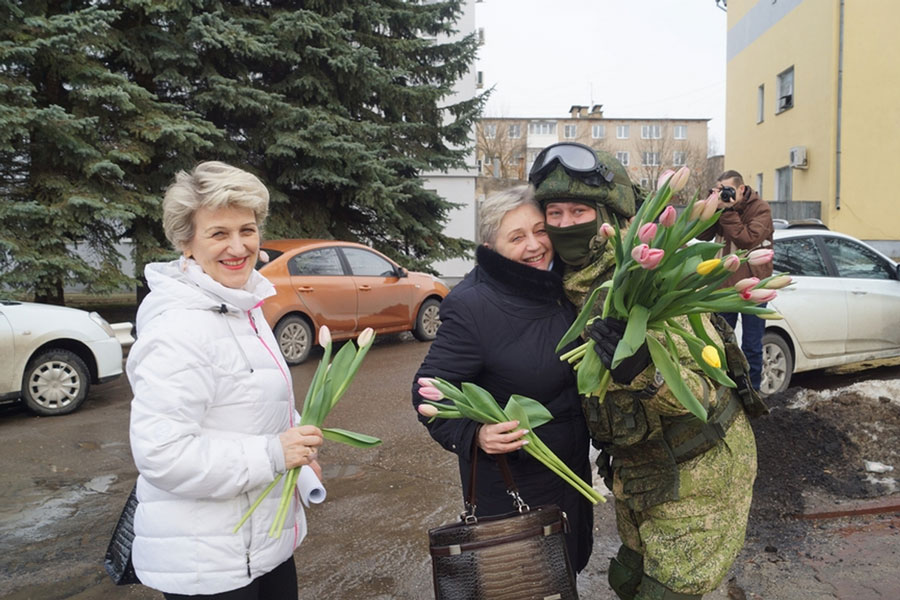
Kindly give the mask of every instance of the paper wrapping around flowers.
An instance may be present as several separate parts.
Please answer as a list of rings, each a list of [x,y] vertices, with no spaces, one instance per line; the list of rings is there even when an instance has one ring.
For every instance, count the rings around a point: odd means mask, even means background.
[[[297,479],[297,487],[304,506],[309,507],[310,503],[318,504],[324,501],[326,497],[326,491],[322,483],[311,467],[307,465],[303,465],[300,469]]]

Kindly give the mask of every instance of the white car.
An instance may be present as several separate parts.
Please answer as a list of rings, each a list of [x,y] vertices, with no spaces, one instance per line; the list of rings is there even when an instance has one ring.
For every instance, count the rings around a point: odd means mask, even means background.
[[[92,383],[98,384],[113,380],[122,374],[122,343],[132,341],[129,323],[111,325],[97,313],[70,308],[43,304],[0,300],[0,402],[23,398],[28,408],[38,414],[47,416],[67,414],[75,410],[82,404]]]
[[[783,320],[767,321],[763,344],[762,392],[770,394],[782,391],[788,387],[793,373],[877,359],[900,356],[900,274],[897,263],[868,245],[850,236],[820,228],[776,229],[774,236],[774,271],[789,273],[796,283],[779,291],[777,297],[768,305],[784,316]]]

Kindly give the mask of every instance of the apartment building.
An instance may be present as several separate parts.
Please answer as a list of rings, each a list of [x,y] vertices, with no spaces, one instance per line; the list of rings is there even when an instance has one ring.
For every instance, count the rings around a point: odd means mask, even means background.
[[[763,198],[796,210],[812,204],[828,227],[869,241],[892,256],[900,256],[900,204],[894,200],[894,162],[900,154],[900,136],[896,135],[900,118],[900,82],[894,57],[900,55],[900,38],[896,34],[896,25],[900,20],[900,3],[892,0],[728,0],[726,154],[728,167],[741,171],[752,186],[761,190]]]
[[[537,154],[546,146],[563,141],[577,142],[614,154],[626,168],[634,182],[649,190],[654,188],[659,175],[667,169],[688,165],[696,174],[696,189],[710,182],[707,164],[708,119],[612,118],[604,118],[601,104],[590,106],[572,105],[567,117],[556,119],[519,117],[482,119],[476,129],[476,150],[477,168],[480,175],[477,193],[492,190],[497,184],[484,179],[525,180]]]

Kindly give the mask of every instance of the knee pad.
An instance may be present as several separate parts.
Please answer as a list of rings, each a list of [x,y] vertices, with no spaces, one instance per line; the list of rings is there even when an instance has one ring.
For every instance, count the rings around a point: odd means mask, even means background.
[[[623,544],[619,549],[616,557],[611,559],[608,575],[609,585],[621,600],[633,600],[643,576],[643,556]]]
[[[668,588],[657,580],[644,574],[640,582],[637,595],[634,596],[634,600],[702,600],[702,595],[685,594],[676,592]]]

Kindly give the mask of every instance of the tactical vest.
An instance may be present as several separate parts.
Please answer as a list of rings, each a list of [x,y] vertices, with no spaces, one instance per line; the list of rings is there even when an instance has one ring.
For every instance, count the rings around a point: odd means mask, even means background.
[[[649,409],[642,400],[645,395],[656,391],[639,392],[619,390],[609,392],[602,405],[594,397],[582,400],[592,437],[603,452],[597,460],[608,486],[612,487],[612,471],[618,472],[629,509],[641,511],[661,503],[678,500],[678,465],[707,452],[721,441],[742,410],[750,417],[766,414],[769,410],[749,382],[749,366],[731,328],[721,316],[713,314],[710,319],[723,340],[729,376],[738,384],[736,389],[720,386],[715,389],[716,400],[713,404],[708,396],[700,401],[709,409],[712,405],[706,424],[690,414],[673,417],[663,416]]]

